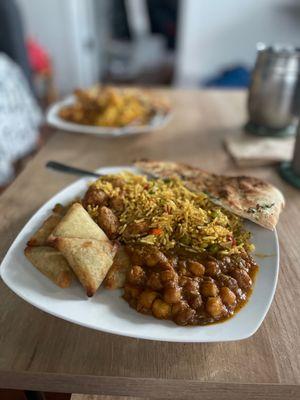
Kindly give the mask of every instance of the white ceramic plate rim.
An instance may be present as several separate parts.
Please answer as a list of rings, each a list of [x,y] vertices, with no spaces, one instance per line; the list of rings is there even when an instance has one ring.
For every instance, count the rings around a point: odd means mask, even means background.
[[[59,111],[64,106],[74,103],[74,96],[69,96],[63,100],[55,103],[49,108],[46,114],[46,120],[49,125],[66,131],[79,133],[90,134],[108,138],[109,137],[115,137],[139,134],[146,133],[164,127],[170,120],[172,116],[171,111],[165,114],[161,113],[157,113],[149,122],[147,125],[133,126],[122,127],[120,128],[107,127],[83,125],[66,121],[59,117]]]
[[[260,232],[261,237],[269,237],[272,245],[270,257],[259,259],[260,269],[255,284],[252,296],[246,306],[235,316],[227,321],[220,324],[209,325],[204,327],[179,327],[169,321],[157,320],[149,316],[142,315],[133,310],[119,297],[121,291],[110,291],[103,289],[94,296],[92,300],[85,299],[85,304],[94,299],[116,302],[123,309],[121,319],[116,318],[117,322],[121,323],[121,327],[111,327],[104,326],[98,321],[93,322],[67,314],[61,311],[60,301],[57,299],[58,309],[52,309],[42,303],[44,293],[36,297],[35,291],[27,293],[19,286],[18,279],[11,278],[11,272],[17,263],[14,259],[18,259],[22,269],[26,263],[30,265],[23,255],[23,250],[31,232],[39,226],[57,202],[67,202],[73,199],[77,195],[81,194],[90,178],[82,178],[67,187],[55,195],[38,210],[23,228],[11,246],[3,260],[0,269],[1,276],[6,285],[21,298],[39,309],[57,317],[76,324],[101,331],[134,338],[175,342],[213,342],[239,340],[252,336],[257,330],[263,321],[270,307],[276,288],[279,269],[279,250],[277,232],[268,231],[249,222],[250,230]],[[56,290],[59,295],[74,288],[64,289],[58,288],[31,266],[31,269],[25,270],[25,274],[29,272],[36,276],[36,282],[33,281],[33,287],[38,282],[46,292]],[[115,173],[125,169],[135,171],[132,167],[111,167],[97,170],[101,173]],[[78,286],[76,295],[82,296],[82,289]],[[262,267],[269,278],[263,280]],[[126,322],[127,316],[130,320],[128,329]],[[261,253],[262,248],[258,248],[256,253]],[[98,302],[97,307],[103,307],[102,303]],[[263,298],[263,301],[258,301],[258,298]],[[259,240],[256,246],[260,245]],[[145,328],[140,324],[145,324]],[[248,314],[251,309],[252,313]]]

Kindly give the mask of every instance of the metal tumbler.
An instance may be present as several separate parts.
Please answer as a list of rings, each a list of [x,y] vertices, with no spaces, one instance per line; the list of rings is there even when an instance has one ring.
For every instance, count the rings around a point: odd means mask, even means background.
[[[258,135],[277,136],[284,136],[288,134],[294,134],[296,129],[295,116],[291,113],[293,98],[300,68],[300,50],[294,47],[282,46],[273,46],[267,47],[263,44],[259,44],[256,62],[252,75],[251,83],[249,88],[248,105],[249,116],[250,120],[246,126],[246,129]]]

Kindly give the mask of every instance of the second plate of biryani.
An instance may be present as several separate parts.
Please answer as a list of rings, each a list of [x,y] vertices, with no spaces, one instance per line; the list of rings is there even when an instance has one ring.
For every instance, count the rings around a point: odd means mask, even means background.
[[[47,122],[54,127],[72,132],[78,132],[88,134],[92,134],[103,137],[115,137],[134,134],[139,134],[149,132],[163,127],[170,120],[171,114],[171,109],[169,101],[165,96],[160,93],[150,90],[134,88],[120,88],[109,86],[96,86],[86,89],[79,89],[75,90],[73,95],[51,106],[47,114]]]
[[[7,254],[1,269],[3,280],[21,297],[45,311],[76,323],[112,333],[150,339],[176,341],[213,341],[242,339],[254,333],[262,321],[271,303],[277,281],[278,267],[278,243],[274,229],[284,203],[281,193],[269,184],[254,178],[219,176],[190,166],[168,162],[151,162],[143,161],[130,168],[113,168],[101,170],[103,176],[94,181],[82,179],[54,197],[26,225]]]

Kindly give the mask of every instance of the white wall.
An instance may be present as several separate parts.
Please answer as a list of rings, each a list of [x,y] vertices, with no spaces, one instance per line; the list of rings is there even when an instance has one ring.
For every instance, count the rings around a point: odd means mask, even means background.
[[[92,0],[18,0],[23,17],[25,28],[27,35],[36,39],[48,51],[51,56],[55,73],[55,82],[60,94],[70,93],[77,86],[84,86],[94,83],[98,76],[97,57],[86,44],[90,40],[94,33],[93,18],[91,14]]]
[[[243,63],[252,67],[255,57],[256,43],[260,41],[268,43],[289,43],[300,46],[300,2],[296,0],[182,0],[182,5],[179,29],[179,48],[177,62],[177,84],[186,86],[199,84],[200,80],[210,77],[224,68],[236,63]]]

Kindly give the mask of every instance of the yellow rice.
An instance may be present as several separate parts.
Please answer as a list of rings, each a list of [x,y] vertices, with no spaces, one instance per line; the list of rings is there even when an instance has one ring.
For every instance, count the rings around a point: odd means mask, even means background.
[[[97,189],[101,189],[110,197],[123,197],[125,205],[124,211],[119,215],[120,225],[119,232],[121,241],[133,243],[145,243],[156,246],[163,250],[169,250],[177,246],[183,247],[190,251],[197,252],[207,251],[213,254],[228,254],[239,253],[245,250],[252,251],[254,247],[249,241],[250,233],[244,230],[241,218],[212,203],[205,193],[194,193],[186,188],[181,180],[177,179],[168,180],[154,179],[149,179],[145,176],[128,173],[113,175],[108,175],[99,179],[93,184]],[[141,223],[147,221],[148,231],[128,237],[123,236],[126,227],[133,222]],[[88,207],[88,211],[93,218],[97,219],[98,207]],[[121,188],[115,186],[114,182],[120,178],[125,181]]]

